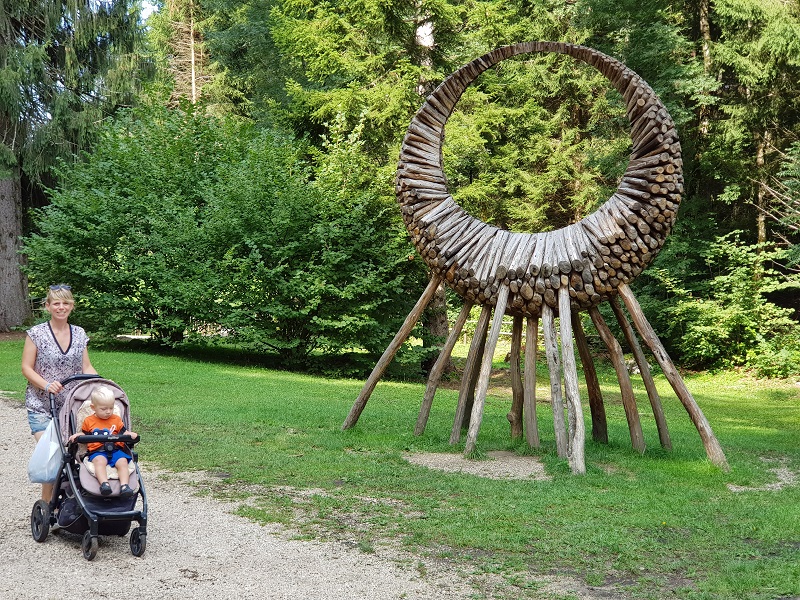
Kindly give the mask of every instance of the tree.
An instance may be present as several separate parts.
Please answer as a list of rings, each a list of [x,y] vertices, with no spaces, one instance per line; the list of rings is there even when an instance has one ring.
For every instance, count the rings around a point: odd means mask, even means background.
[[[161,61],[171,80],[170,104],[174,106],[183,98],[195,103],[207,95],[203,93],[204,87],[212,81],[210,59],[206,49],[201,29],[204,14],[201,5],[195,0],[167,0],[159,11],[151,15],[148,21],[150,44],[157,55],[161,55]]]
[[[776,221],[782,229],[776,230],[776,235],[785,246],[788,252],[787,261],[789,267],[795,267],[800,266],[800,210],[800,142],[795,142],[785,153],[781,169],[771,184],[763,183],[764,191],[772,198],[767,211],[767,215]]]
[[[377,194],[364,166],[357,131],[345,137],[336,130],[313,177],[300,159],[305,147],[274,130],[261,130],[236,117],[208,117],[204,107],[184,101],[180,107],[146,106],[123,112],[104,126],[92,153],[60,172],[60,186],[51,192],[52,204],[37,212],[38,233],[26,238],[25,249],[32,288],[41,290],[60,272],[81,289],[80,323],[99,335],[113,336],[122,331],[140,330],[164,344],[173,345],[211,333],[225,332],[224,340],[245,349],[278,354],[287,362],[302,363],[315,349],[335,354],[357,347],[374,352],[414,302],[407,289],[419,280],[419,270],[409,261],[397,225],[400,215]]]
[[[118,107],[132,103],[141,67],[134,53],[140,32],[137,4],[126,0],[46,0],[38,2],[5,0],[0,11],[0,177],[0,226],[3,232],[0,244],[0,332],[21,324],[29,314],[27,299],[27,283],[19,268],[19,236],[22,232],[23,196],[31,190],[23,181],[38,183],[58,156],[71,156],[88,147],[97,124]]]
[[[718,180],[727,187],[723,199],[737,211],[754,205],[757,209],[743,215],[756,221],[756,239],[760,244],[769,241],[765,218],[769,210],[764,184],[768,184],[780,168],[782,151],[796,138],[800,115],[800,4],[778,0],[721,0],[714,3],[710,17],[713,35],[710,47],[712,75],[720,81],[720,87],[714,94],[716,101],[701,165],[707,178]]]

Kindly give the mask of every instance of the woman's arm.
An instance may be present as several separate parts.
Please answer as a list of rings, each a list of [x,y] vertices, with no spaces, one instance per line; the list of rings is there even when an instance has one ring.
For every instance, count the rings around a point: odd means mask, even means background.
[[[23,349],[22,358],[22,373],[32,386],[54,393],[58,393],[62,387],[60,382],[50,382],[35,371],[35,363],[37,356],[38,350],[30,336],[26,336]]]
[[[83,352],[82,361],[82,373],[89,374],[97,374],[97,372],[92,365],[90,361],[87,348],[85,348]]]

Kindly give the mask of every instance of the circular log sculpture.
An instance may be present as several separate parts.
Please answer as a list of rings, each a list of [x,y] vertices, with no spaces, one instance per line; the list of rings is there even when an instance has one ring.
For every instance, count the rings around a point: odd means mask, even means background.
[[[648,84],[622,63],[591,48],[559,42],[526,42],[497,49],[469,63],[448,77],[429,97],[413,119],[402,144],[396,179],[396,194],[411,240],[431,271],[430,283],[372,372],[343,425],[344,430],[354,425],[388,364],[411,331],[439,284],[445,282],[464,299],[464,306],[430,374],[414,433],[422,434],[443,368],[474,304],[483,306],[465,366],[450,442],[458,443],[462,428],[468,428],[465,455],[474,451],[481,422],[493,357],[504,314],[513,316],[511,372],[514,398],[509,416],[513,437],[521,436],[523,428],[529,445],[539,446],[535,402],[535,362],[540,322],[550,377],[556,446],[559,456],[568,458],[573,473],[584,473],[584,421],[578,386],[573,339],[578,348],[588,392],[594,440],[607,442],[605,414],[601,393],[578,313],[587,310],[609,352],[619,381],[633,448],[644,453],[645,446],[637,406],[621,348],[597,308],[604,301],[611,305],[644,380],[662,446],[672,447],[661,406],[642,348],[617,298],[621,298],[639,335],[655,357],[698,430],[710,461],[726,470],[726,458],[707,421],[642,312],[628,284],[655,258],[675,220],[683,189],[681,148],[671,116]],[[616,192],[597,210],[576,223],[545,233],[514,233],[485,223],[467,213],[450,195],[442,166],[443,128],[463,92],[482,72],[508,57],[535,52],[562,53],[599,69],[623,97],[631,127],[632,151],[629,164]],[[525,325],[524,383],[520,370],[523,321]]]

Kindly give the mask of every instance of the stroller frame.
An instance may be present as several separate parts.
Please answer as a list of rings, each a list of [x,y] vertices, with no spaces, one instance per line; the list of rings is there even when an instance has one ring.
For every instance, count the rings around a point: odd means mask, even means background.
[[[148,502],[138,463],[138,454],[131,449],[141,439],[125,435],[102,436],[98,435],[81,435],[67,447],[62,428],[58,425],[56,432],[63,453],[57,477],[53,485],[53,493],[49,502],[43,499],[37,500],[33,507],[30,520],[33,540],[44,543],[51,529],[55,532],[62,528],[73,533],[83,533],[81,547],[84,558],[90,561],[96,557],[100,535],[113,535],[124,536],[130,529],[133,520],[139,524],[130,533],[130,549],[133,556],[143,556],[146,546]],[[96,497],[85,491],[80,482],[80,470],[84,467],[77,456],[78,444],[90,442],[124,442],[131,451],[131,459],[138,482],[138,489],[129,497],[123,498],[119,496]],[[73,499],[77,504],[77,516],[67,527],[59,525],[59,515],[68,500]],[[89,380],[119,388],[114,382],[93,374],[77,374],[62,380],[62,385],[75,381],[85,382]],[[54,393],[49,393],[51,417],[58,423],[59,413],[56,406]],[[76,431],[74,416],[65,402],[61,410],[69,410],[69,431]],[[140,495],[142,500],[142,510],[134,509]],[[70,391],[70,395],[80,387],[82,383]],[[125,417],[125,427],[130,426]],[[123,402],[127,407],[127,397]]]

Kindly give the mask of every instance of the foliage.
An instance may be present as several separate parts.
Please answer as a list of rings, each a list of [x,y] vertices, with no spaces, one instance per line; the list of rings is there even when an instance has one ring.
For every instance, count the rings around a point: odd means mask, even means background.
[[[736,232],[716,239],[702,254],[709,278],[695,282],[691,290],[680,283],[680,279],[665,269],[654,272],[670,298],[663,308],[664,333],[673,347],[679,352],[686,366],[695,368],[747,366],[756,368],[762,375],[783,377],[800,374],[800,327],[791,317],[791,310],[778,307],[766,299],[766,295],[784,285],[797,285],[770,266],[783,256],[784,252],[757,245],[743,244]]]
[[[128,1],[114,0],[83,2],[52,0],[33,2],[12,0],[4,2],[0,15],[0,154],[0,173],[11,167],[19,167],[34,180],[43,174],[58,156],[65,158],[87,148],[94,134],[96,124],[118,107],[133,103],[137,86],[148,71],[135,54],[141,33],[137,11]]]
[[[624,155],[631,142],[622,125],[625,118],[619,96],[599,73],[565,57],[547,56],[504,62],[502,66],[486,73],[464,94],[447,126],[444,153],[445,168],[455,199],[468,210],[483,220],[505,228],[520,231],[540,231],[554,229],[576,221],[593,210],[612,193],[625,165]]]
[[[144,108],[126,113],[105,129],[95,151],[80,164],[60,171],[62,186],[52,192],[52,204],[37,214],[39,232],[28,237],[25,246],[32,285],[41,291],[49,281],[70,281],[83,300],[81,310],[89,328],[108,335],[135,330],[151,334],[164,343],[179,343],[186,333],[228,333],[228,340],[256,350],[281,352],[290,360],[300,360],[316,349],[336,352],[348,347],[376,351],[408,307],[406,251],[399,243],[397,220],[380,199],[363,187],[363,173],[358,173],[358,140],[337,139],[339,150],[330,152],[313,186],[297,156],[299,149],[288,138],[230,119],[205,118],[202,108],[187,104],[180,109]],[[354,179],[349,185],[343,177],[349,170]]]
[[[772,202],[768,212],[783,228],[786,233],[782,238],[788,248],[787,263],[790,268],[800,266],[800,246],[797,242],[800,231],[800,142],[795,142],[786,152],[781,169],[778,173],[773,184],[763,184],[767,192],[772,198]]]

